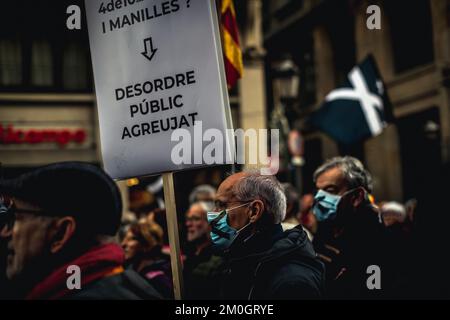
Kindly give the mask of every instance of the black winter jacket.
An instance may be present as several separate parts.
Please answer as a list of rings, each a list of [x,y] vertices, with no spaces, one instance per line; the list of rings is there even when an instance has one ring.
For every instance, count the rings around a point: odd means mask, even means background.
[[[81,290],[74,290],[74,293],[64,298],[72,301],[73,300],[158,300],[163,298],[146,280],[136,272],[132,270],[126,270],[119,274],[103,278],[87,286]]]
[[[308,239],[306,233],[301,226],[284,232],[279,224],[269,230],[257,233],[237,248],[232,248],[228,254],[222,271],[223,275],[221,283],[221,298],[226,299],[317,299],[322,296],[324,277],[324,265],[317,259],[311,243]]]

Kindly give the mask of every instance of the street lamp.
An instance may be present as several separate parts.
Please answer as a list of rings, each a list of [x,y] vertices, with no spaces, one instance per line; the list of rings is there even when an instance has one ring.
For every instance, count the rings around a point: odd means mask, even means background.
[[[291,109],[298,100],[299,94],[300,74],[297,66],[289,55],[274,65],[273,72],[274,86],[275,110],[274,115],[279,117],[280,123],[285,124],[282,137],[286,139],[287,144],[287,148],[291,156],[291,167],[294,171],[294,183],[300,190],[302,181],[301,168],[303,164],[303,139],[299,131],[295,130],[290,130],[287,118],[285,114],[286,109]],[[280,142],[281,146],[286,143]]]
[[[282,60],[277,63],[274,68],[274,72],[273,76],[278,85],[277,84],[278,94],[281,103],[285,106],[289,106],[293,104],[298,98],[300,77],[298,68],[294,62],[291,57],[288,56]]]

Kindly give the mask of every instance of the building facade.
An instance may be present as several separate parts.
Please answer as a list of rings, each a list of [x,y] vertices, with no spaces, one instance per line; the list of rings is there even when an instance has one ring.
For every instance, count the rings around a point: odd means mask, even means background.
[[[81,29],[69,30],[66,25],[67,18],[71,15],[66,10],[71,5],[77,5],[84,13],[84,2],[80,0],[68,1],[39,0],[41,1],[16,1],[3,4],[0,13],[0,158],[3,178],[14,177],[35,167],[59,161],[85,161],[101,166],[101,155],[98,122],[86,22],[82,13]],[[125,203],[129,202],[125,183],[119,183]]]
[[[304,137],[304,163],[299,170],[280,172],[285,181],[292,172],[301,173],[294,181],[305,192],[312,191],[312,172],[323,160],[341,154],[351,154],[359,157],[374,175],[375,194],[378,199],[402,200],[416,196],[416,187],[424,179],[428,168],[433,168],[450,159],[450,0],[420,0],[406,4],[400,1],[332,0],[248,0],[234,1],[241,32],[241,46],[244,58],[244,74],[237,87],[230,91],[230,98],[234,127],[245,129],[261,129],[276,126],[281,114],[287,121],[289,129],[301,130]],[[16,1],[3,5],[0,21],[0,158],[5,176],[13,176],[36,166],[56,161],[79,160],[100,164],[101,160],[98,126],[86,24],[83,19],[81,30],[67,30],[65,9],[72,4],[78,4],[84,10],[82,1],[42,1]],[[380,135],[350,149],[341,147],[321,132],[304,130],[304,121],[310,113],[319,108],[326,94],[342,82],[352,67],[362,60],[368,54],[372,54],[376,60],[394,108],[395,121]],[[287,58],[295,64],[299,78],[296,96],[289,101],[283,101],[276,67]],[[365,24],[368,18],[367,7],[375,4],[381,9],[381,29],[369,30]],[[208,183],[218,184],[221,174],[217,174],[218,179],[199,178],[195,184]]]
[[[305,131],[305,162],[302,168],[304,193],[312,190],[312,172],[322,161],[333,156],[347,154],[357,156],[365,163],[374,176],[375,197],[379,200],[403,200],[417,196],[418,187],[425,179],[430,169],[438,167],[450,158],[450,88],[449,84],[450,48],[450,0],[422,0],[411,2],[394,1],[338,0],[331,1],[323,0],[294,0],[274,1],[266,0],[263,4],[264,28],[264,45],[267,52],[266,58],[268,115],[281,101],[274,65],[287,57],[293,60],[299,71],[299,89],[296,99],[283,107],[291,128],[303,130],[304,121],[310,113],[319,108],[325,96],[342,82],[352,67],[363,60],[368,54],[372,54],[377,62],[392,104],[396,121],[388,126],[381,135],[349,148],[344,148],[320,132]],[[371,14],[366,11],[370,5],[378,5],[381,15],[381,28],[372,30],[367,27],[367,20]]]
[[[57,161],[78,160],[99,164],[100,160],[95,102],[86,26],[80,30],[68,30],[66,26],[66,8],[73,2],[59,1],[56,5],[54,1],[22,2],[18,1],[5,4],[1,12],[0,52],[0,158],[6,175],[11,176],[33,167]]]

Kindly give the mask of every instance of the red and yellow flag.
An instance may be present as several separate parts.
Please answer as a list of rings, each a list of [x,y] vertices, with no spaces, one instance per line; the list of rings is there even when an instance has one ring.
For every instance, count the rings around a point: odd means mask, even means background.
[[[241,78],[243,71],[243,66],[242,53],[240,47],[238,29],[235,10],[233,3],[233,0],[222,0],[221,7],[221,19],[223,38],[224,62],[228,88],[232,88],[236,83],[239,78]]]

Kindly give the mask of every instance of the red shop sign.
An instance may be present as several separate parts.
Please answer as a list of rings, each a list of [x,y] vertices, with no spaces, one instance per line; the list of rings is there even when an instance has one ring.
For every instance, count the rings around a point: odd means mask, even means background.
[[[82,129],[69,130],[67,129],[15,129],[11,124],[6,127],[0,124],[0,144],[28,144],[51,143],[57,143],[61,148],[70,142],[74,142],[80,144],[86,140],[86,131]]]

